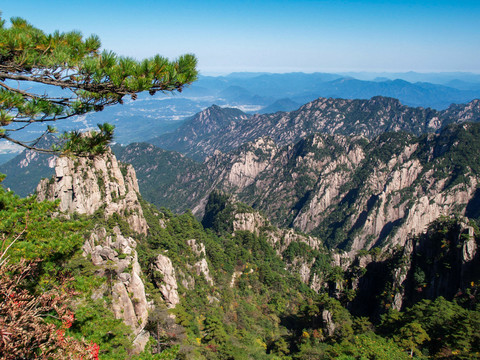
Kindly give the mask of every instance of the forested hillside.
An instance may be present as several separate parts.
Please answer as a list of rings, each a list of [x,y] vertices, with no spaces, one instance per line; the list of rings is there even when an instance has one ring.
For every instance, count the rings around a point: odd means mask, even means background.
[[[211,193],[203,223],[198,222],[190,213],[175,215],[166,209],[159,210],[138,198],[141,209],[136,207],[132,191],[135,185],[131,170],[124,168],[122,178],[118,175],[113,157],[101,161],[63,164],[79,174],[64,172],[62,178],[44,184],[54,196],[70,179],[85,178],[92,185],[77,191],[78,198],[72,203],[68,196],[60,197],[60,206],[79,210],[85,204],[91,204],[85,215],[76,215],[68,221],[51,215],[58,205],[37,201],[33,198],[23,200],[1,189],[2,233],[12,262],[21,258],[38,259],[37,271],[29,273],[19,283],[14,272],[2,277],[2,319],[14,310],[21,316],[17,322],[8,321],[11,342],[21,354],[31,354],[42,341],[24,347],[16,340],[26,315],[17,307],[15,293],[27,300],[25,291],[36,296],[69,288],[75,292],[75,302],[59,297],[66,321],[36,319],[39,324],[46,321],[53,346],[51,354],[61,354],[63,341],[77,346],[76,354],[99,359],[313,359],[347,357],[360,358],[365,357],[407,359],[412,354],[416,357],[467,358],[479,351],[478,331],[480,318],[478,306],[478,229],[474,223],[466,224],[463,219],[447,218],[438,221],[423,235],[411,239],[411,244],[392,253],[379,249],[360,252],[354,258],[326,250],[320,239],[276,228],[252,208],[234,201],[223,193]],[[33,303],[32,310],[44,317],[49,310]],[[103,161],[112,161],[111,174],[101,172]],[[98,197],[102,200],[93,203],[86,200]]]

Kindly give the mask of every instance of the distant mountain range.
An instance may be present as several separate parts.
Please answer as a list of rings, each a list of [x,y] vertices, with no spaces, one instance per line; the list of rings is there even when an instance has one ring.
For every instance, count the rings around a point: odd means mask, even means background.
[[[200,76],[199,80],[180,94],[169,95],[161,94],[152,97],[147,94],[140,94],[136,102],[126,98],[124,105],[108,107],[102,112],[88,114],[56,124],[60,132],[71,129],[85,130],[96,127],[97,123],[110,122],[116,126],[115,141],[122,144],[145,141],[153,137],[174,131],[186,119],[214,104],[224,107],[238,108],[249,114],[258,113],[262,114],[296,110],[303,104],[319,98],[369,99],[375,96],[383,96],[397,98],[404,105],[442,110],[453,104],[465,103],[480,97],[480,75],[465,73],[426,74],[412,73],[357,73],[337,74],[315,73],[311,74],[299,73],[274,74],[269,73],[233,73],[227,76]],[[31,125],[27,131],[19,133],[20,139],[27,140],[44,131],[43,127]],[[0,141],[0,163],[7,161],[12,155],[7,143]],[[50,88],[44,90],[55,93],[62,92]]]
[[[233,105],[239,103],[254,103],[267,106],[280,99],[288,99],[302,105],[319,97],[329,97],[351,99],[368,99],[374,96],[385,96],[399,99],[403,105],[429,107],[439,110],[445,109],[453,103],[464,103],[480,97],[480,75],[459,73],[456,79],[454,75],[406,73],[390,74],[384,73],[375,75],[384,75],[382,79],[362,80],[355,77],[370,77],[363,73],[348,75],[317,73],[312,74],[296,73],[281,74],[255,73],[250,74],[235,73],[227,76],[215,77],[202,77],[185,92],[186,95],[193,94],[197,96],[215,96],[220,100],[225,100],[225,103],[216,102],[220,105]]]
[[[176,131],[153,138],[149,142],[161,148],[180,152],[200,161],[211,155],[216,151],[227,152],[245,143],[267,135],[279,145],[293,143],[306,136],[315,133],[350,135],[362,135],[370,139],[386,131],[403,131],[418,135],[430,132],[436,132],[447,124],[468,121],[480,121],[480,100],[475,100],[465,105],[452,105],[447,110],[439,111],[431,109],[415,108],[402,105],[397,99],[382,97],[374,97],[369,100],[353,100],[320,98],[305,105],[295,111],[248,116],[237,109],[213,106],[186,120]]]
[[[377,81],[401,79],[412,83],[419,82],[427,82],[435,84],[445,85],[455,87],[454,83],[461,84],[480,85],[480,74],[478,74],[467,72],[435,72],[423,73],[410,71],[408,72],[352,72],[338,73],[342,76],[347,77],[352,77],[361,80],[369,80]]]

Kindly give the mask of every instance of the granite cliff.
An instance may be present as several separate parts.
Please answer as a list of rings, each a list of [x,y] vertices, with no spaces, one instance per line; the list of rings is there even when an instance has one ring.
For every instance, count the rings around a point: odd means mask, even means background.
[[[104,304],[112,310],[116,318],[121,319],[132,329],[134,335],[133,346],[134,352],[142,352],[151,335],[145,330],[148,320],[148,315],[153,306],[147,298],[144,281],[144,275],[138,260],[137,247],[137,238],[148,234],[148,228],[139,199],[139,191],[135,171],[132,166],[119,164],[115,156],[109,150],[104,154],[93,158],[81,157],[72,158],[60,157],[56,159],[54,178],[41,180],[37,188],[37,201],[50,200],[59,202],[58,208],[59,212],[69,214],[82,214],[99,219],[83,246],[83,256],[91,260],[96,269],[96,274],[107,279],[107,283],[95,290],[93,296],[99,299],[110,298],[111,305]],[[166,256],[161,267],[158,259],[156,266],[164,279],[159,286],[171,288],[176,287],[176,279],[167,276],[175,271]],[[164,301],[173,306],[179,301],[173,301],[169,293],[164,292]]]
[[[480,126],[475,123],[450,125],[437,134],[417,136],[401,132],[385,133],[371,140],[361,136],[352,136],[313,134],[294,144],[280,147],[271,138],[260,138],[229,153],[216,153],[203,164],[196,164],[195,169],[180,158],[175,165],[186,164],[185,171],[176,171],[175,180],[162,188],[164,200],[152,199],[159,207],[166,198],[169,204],[176,203],[178,212],[190,207],[195,215],[202,216],[210,193],[215,188],[234,195],[241,201],[264,213],[277,226],[293,228],[320,237],[328,247],[356,251],[381,246],[393,247],[404,244],[409,236],[421,233],[433,221],[442,215],[459,214],[471,217],[478,217],[479,143]],[[147,171],[148,176],[142,175],[141,186],[152,190],[154,186],[147,177],[155,177],[155,170]],[[138,145],[130,145],[144,156],[150,156]],[[136,157],[124,156],[123,160],[130,160],[137,167]],[[156,166],[154,157],[150,157],[149,170]],[[150,154],[157,153],[152,146]],[[181,195],[182,203],[175,201]],[[167,171],[168,164],[162,170]]]

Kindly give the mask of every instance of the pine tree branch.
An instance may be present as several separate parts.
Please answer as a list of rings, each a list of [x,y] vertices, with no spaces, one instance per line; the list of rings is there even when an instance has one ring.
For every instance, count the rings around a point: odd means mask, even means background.
[[[181,56],[176,60],[171,61],[158,55],[141,61],[119,56],[112,52],[105,51],[100,52],[100,40],[95,35],[84,40],[78,31],[63,33],[46,34],[20,18],[12,18],[10,28],[4,27],[0,17],[0,40],[2,44],[0,56],[0,139],[4,139],[28,149],[48,153],[58,153],[57,150],[38,149],[27,142],[14,139],[9,134],[23,130],[33,123],[54,122],[90,112],[101,111],[106,106],[123,103],[123,97],[129,95],[135,100],[138,92],[147,91],[152,95],[159,91],[163,92],[182,91],[184,87],[197,79],[197,61],[194,55],[188,54]],[[71,96],[59,97],[44,95],[32,92],[19,85],[17,89],[8,85],[5,81],[16,81],[20,83],[36,83],[71,91]],[[113,129],[103,126],[100,133],[94,134],[91,143],[97,153],[113,138]],[[86,146],[89,141],[78,140],[78,136],[72,134],[69,140],[78,142],[70,147],[64,144],[64,149],[72,153],[79,151],[87,151]],[[8,128],[11,123],[24,124],[13,129]]]
[[[38,152],[50,154],[59,154],[59,151],[50,149],[37,148],[33,146],[28,145],[28,144],[12,138],[4,134],[0,134],[0,139],[4,139],[18,145],[23,147],[29,150],[32,150]],[[44,135],[43,133],[42,136],[34,140],[38,143],[38,142]]]

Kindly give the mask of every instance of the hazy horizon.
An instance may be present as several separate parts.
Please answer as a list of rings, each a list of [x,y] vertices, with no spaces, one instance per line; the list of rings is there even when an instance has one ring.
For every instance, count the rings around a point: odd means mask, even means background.
[[[1,6],[2,17],[8,21],[13,16],[21,16],[45,32],[79,30],[85,35],[96,34],[101,38],[103,47],[120,55],[138,58],[149,57],[157,53],[172,58],[185,53],[193,53],[199,58],[199,70],[204,74],[227,74],[233,72],[269,72],[273,73],[300,72],[310,73],[315,72],[335,73],[356,72],[465,72],[480,73],[480,29],[477,22],[480,14],[480,1],[414,1],[408,0],[384,1],[372,0],[318,1],[312,0],[288,1],[187,1],[177,2],[155,1],[120,2],[111,0],[97,1],[87,0],[80,2],[18,0]]]

